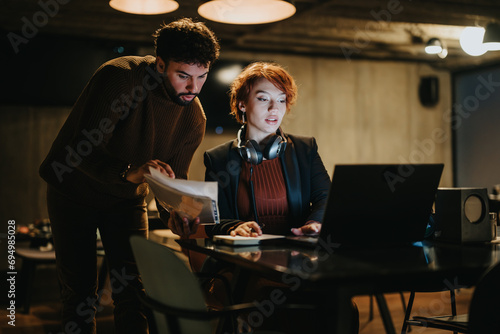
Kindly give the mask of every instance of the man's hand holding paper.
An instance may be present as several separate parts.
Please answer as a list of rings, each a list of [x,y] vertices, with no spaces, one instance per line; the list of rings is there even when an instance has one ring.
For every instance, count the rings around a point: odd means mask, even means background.
[[[200,223],[200,218],[198,217],[191,221],[187,217],[183,217],[175,210],[170,212],[170,217],[167,224],[169,228],[174,233],[178,235],[182,238],[187,238],[191,235],[196,233]]]
[[[182,237],[186,237],[196,232],[200,224],[213,224],[219,222],[217,199],[217,182],[194,181],[170,178],[163,172],[150,167],[150,174],[145,176],[159,204],[169,212],[170,216],[166,225],[175,233]]]

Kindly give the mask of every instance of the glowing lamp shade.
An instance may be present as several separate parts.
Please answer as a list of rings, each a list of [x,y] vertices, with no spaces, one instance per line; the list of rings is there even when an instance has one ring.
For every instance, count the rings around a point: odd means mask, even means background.
[[[484,54],[487,50],[486,46],[482,43],[484,32],[485,34],[485,29],[481,27],[465,27],[460,36],[460,44],[464,52],[472,56],[479,56]]]
[[[483,44],[489,52],[490,51],[496,51],[500,50],[500,24],[495,23],[491,23],[486,26],[486,27],[483,39]]]
[[[180,6],[176,1],[172,0],[112,0],[108,3],[111,7],[119,11],[134,14],[151,15],[158,14],[162,14],[174,11]]]
[[[223,23],[234,24],[260,24],[274,22],[286,19],[295,14],[296,10],[295,6],[290,1],[280,0],[211,0],[202,2],[198,9],[198,13],[203,17],[210,20]]]

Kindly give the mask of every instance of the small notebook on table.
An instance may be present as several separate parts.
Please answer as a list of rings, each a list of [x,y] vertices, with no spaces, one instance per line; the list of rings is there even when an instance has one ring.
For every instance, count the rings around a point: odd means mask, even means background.
[[[236,246],[241,246],[258,245],[262,242],[260,241],[276,239],[282,239],[286,237],[282,235],[264,234],[263,235],[255,237],[234,236],[226,235],[217,235],[213,236],[213,240],[227,245]]]

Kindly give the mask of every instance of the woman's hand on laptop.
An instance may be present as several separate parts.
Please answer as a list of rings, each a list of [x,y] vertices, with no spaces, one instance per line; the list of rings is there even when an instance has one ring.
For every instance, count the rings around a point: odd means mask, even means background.
[[[248,221],[250,222],[245,222],[239,225],[233,230],[230,233],[231,236],[235,236],[238,235],[248,237],[256,237],[262,235],[262,231],[259,225],[254,221]]]
[[[314,221],[308,221],[305,225],[299,228],[292,228],[291,231],[293,234],[299,236],[303,235],[312,236],[318,236],[321,230],[321,223]]]

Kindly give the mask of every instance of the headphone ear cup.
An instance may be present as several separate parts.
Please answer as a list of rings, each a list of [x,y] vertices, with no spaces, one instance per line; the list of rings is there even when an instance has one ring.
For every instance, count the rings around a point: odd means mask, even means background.
[[[248,153],[246,152],[248,151],[246,147],[237,147],[237,149],[236,149],[240,156],[243,160],[248,161],[249,157]]]
[[[242,159],[252,164],[256,165],[261,163],[263,159],[263,156],[259,146],[254,140],[248,140],[250,141],[246,141],[244,146],[239,146],[238,145],[237,150]]]
[[[286,143],[281,136],[274,136],[272,137],[271,137],[263,152],[263,156],[267,159],[271,160],[278,157],[284,149],[286,147]]]
[[[247,157],[248,157],[247,161],[255,165],[259,164],[261,163],[263,159],[263,155],[257,142],[253,140],[248,140],[245,144],[245,146],[247,150]]]

